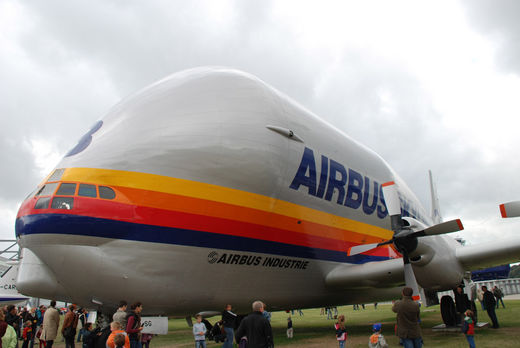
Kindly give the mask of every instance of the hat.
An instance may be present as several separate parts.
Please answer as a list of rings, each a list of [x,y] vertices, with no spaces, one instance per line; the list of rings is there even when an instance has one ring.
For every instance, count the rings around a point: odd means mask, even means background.
[[[380,331],[382,327],[381,323],[376,323],[375,325],[374,323],[372,328],[374,332]]]

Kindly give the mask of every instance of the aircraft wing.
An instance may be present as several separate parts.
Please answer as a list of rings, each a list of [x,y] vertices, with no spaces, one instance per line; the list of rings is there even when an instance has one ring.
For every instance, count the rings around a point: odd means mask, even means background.
[[[493,242],[467,246],[462,246],[456,249],[456,257],[466,270],[472,270],[481,269],[520,261],[520,238],[516,238],[514,239],[501,240]]]
[[[403,262],[400,258],[383,261],[369,262],[364,264],[354,265],[339,265],[327,274],[325,281],[326,286],[330,288],[343,289],[378,288],[385,288],[395,286],[399,286],[404,284],[404,275]]]

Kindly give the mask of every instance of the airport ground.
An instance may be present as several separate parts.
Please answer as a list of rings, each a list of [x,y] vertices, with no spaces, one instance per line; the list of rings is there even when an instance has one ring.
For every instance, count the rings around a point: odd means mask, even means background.
[[[333,325],[334,321],[326,319],[325,315],[320,315],[320,309],[308,309],[303,311],[305,316],[299,316],[296,311],[292,317],[294,328],[294,338],[290,340],[286,338],[287,312],[272,312],[272,320],[276,347],[297,347],[310,348],[337,347]],[[394,335],[395,315],[391,310],[391,304],[379,304],[375,310],[373,304],[368,304],[366,308],[354,311],[352,306],[338,307],[339,313],[346,315],[348,334],[347,347],[367,347],[368,339],[371,333],[371,324],[380,321],[383,325],[383,333],[390,347],[399,347],[398,338]],[[520,296],[507,297],[505,301],[506,309],[501,308],[496,311],[501,328],[497,330],[487,327],[476,330],[475,336],[476,346],[480,348],[487,347],[519,347],[520,333]],[[435,332],[431,329],[442,322],[439,306],[433,306],[422,310],[421,315],[424,346],[429,347],[457,348],[468,347],[467,341],[461,332]],[[194,347],[193,336],[184,319],[169,319],[169,335],[154,337],[150,344],[152,348]],[[488,321],[487,312],[478,311],[479,321]],[[209,342],[208,347],[221,347],[222,343]],[[215,317],[209,319],[212,323],[220,318]],[[62,348],[63,343],[59,343],[55,348]]]

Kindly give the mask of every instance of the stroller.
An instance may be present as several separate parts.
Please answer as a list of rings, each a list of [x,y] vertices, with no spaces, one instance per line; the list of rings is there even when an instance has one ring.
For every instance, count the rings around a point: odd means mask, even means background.
[[[223,333],[223,326],[220,324],[222,323],[217,322],[213,327],[211,330],[209,335],[208,336],[208,340],[210,335],[214,341],[217,343],[226,341],[226,335],[227,334]]]

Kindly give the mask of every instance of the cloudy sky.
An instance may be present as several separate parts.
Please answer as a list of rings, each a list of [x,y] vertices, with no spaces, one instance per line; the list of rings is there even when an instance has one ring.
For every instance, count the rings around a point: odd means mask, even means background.
[[[429,209],[428,169],[432,170],[437,183],[444,219],[461,217],[467,230],[459,235],[472,244],[520,234],[520,222],[499,219],[498,203],[520,199],[519,162],[520,72],[520,2],[512,0],[489,1],[237,1],[20,1],[0,0],[0,229],[0,238],[14,238],[14,221],[19,204],[94,122],[122,98],[163,77],[184,69],[206,65],[230,66],[254,74],[377,152],[390,163]]]

